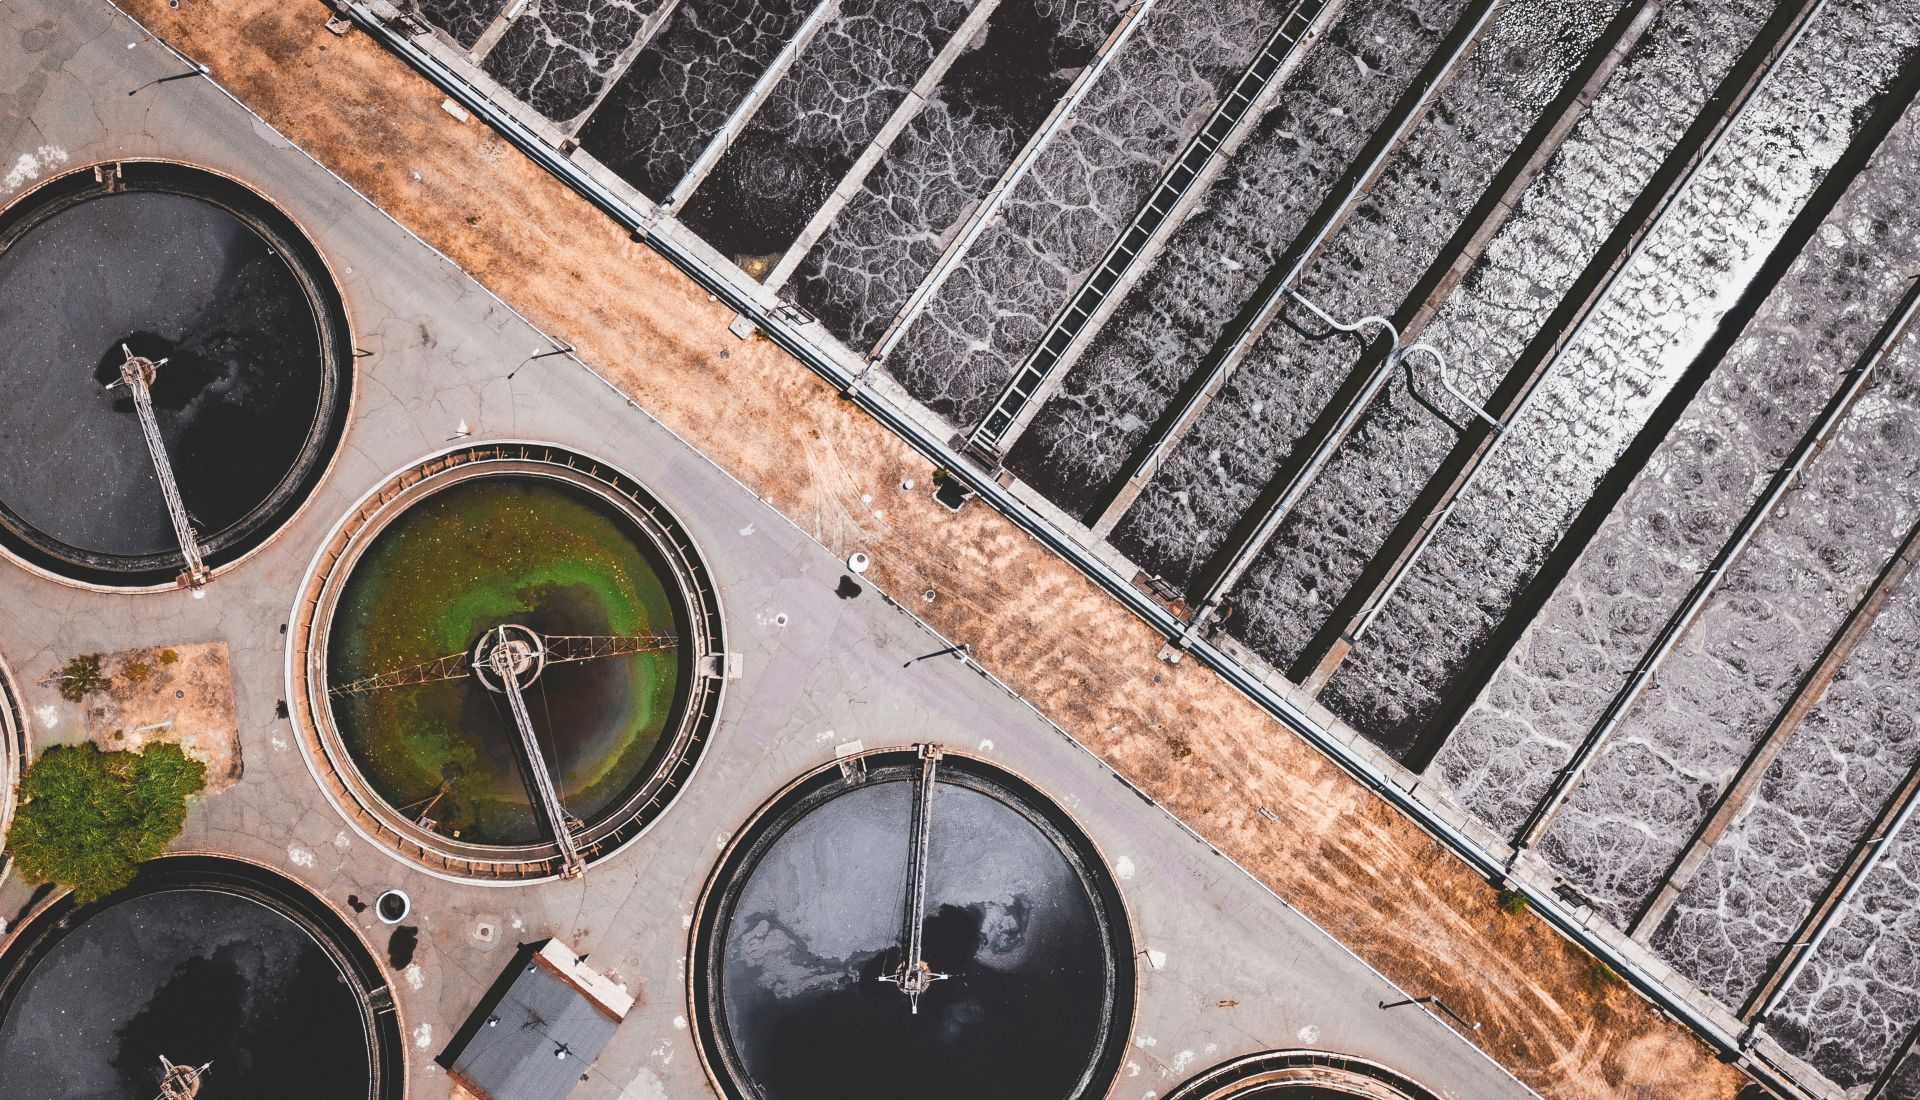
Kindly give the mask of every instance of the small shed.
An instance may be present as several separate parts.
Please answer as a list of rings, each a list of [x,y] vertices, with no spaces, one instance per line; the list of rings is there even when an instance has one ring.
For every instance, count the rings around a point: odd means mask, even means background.
[[[581,1080],[634,1003],[631,996],[583,964],[576,953],[553,938],[523,946],[439,1058],[459,1086],[483,1100],[564,1100]]]

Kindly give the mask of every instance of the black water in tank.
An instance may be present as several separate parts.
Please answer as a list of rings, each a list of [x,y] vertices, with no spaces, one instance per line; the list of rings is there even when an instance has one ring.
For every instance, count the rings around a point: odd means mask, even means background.
[[[61,200],[49,215],[28,211],[26,228],[0,241],[0,378],[8,397],[0,403],[0,501],[12,522],[81,557],[136,558],[178,551],[129,393],[104,387],[118,378],[124,351],[166,361],[152,385],[156,416],[183,498],[203,545],[244,534],[233,529],[266,521],[256,513],[303,462],[312,462],[308,441],[320,427],[327,362],[323,324],[312,295],[282,251],[227,205],[162,185]]]
[[[303,927],[265,904],[218,890],[189,888],[138,894],[73,914],[73,926],[37,960],[0,1006],[0,1096],[26,1098],[85,1097],[101,1100],[151,1100],[159,1091],[162,1056],[195,1067],[210,1063],[198,1100],[273,1097],[277,1100],[339,1100],[367,1095],[370,1056],[355,991],[332,959]]]
[[[940,781],[933,800],[924,956],[932,970],[952,976],[932,984],[914,1014],[897,986],[879,980],[899,967],[915,782],[905,768],[849,789],[776,826],[782,830],[748,867],[716,923],[720,1007],[741,1093],[770,1100],[879,1098],[1045,1100],[1104,1095],[1107,1055],[1129,1025],[1109,986],[1130,982],[1125,934],[1087,879],[1091,870],[1001,792]]]

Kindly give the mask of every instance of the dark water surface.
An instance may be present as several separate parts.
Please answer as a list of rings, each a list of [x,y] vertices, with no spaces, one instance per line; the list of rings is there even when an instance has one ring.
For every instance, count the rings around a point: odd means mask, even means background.
[[[506,0],[413,0],[413,5],[427,21],[442,29],[464,48],[471,49],[482,35],[506,6]]]
[[[657,6],[653,0],[542,0],[519,15],[485,58],[484,69],[506,88],[549,119],[565,124],[593,104]]]
[[[502,623],[524,625],[544,635],[680,634],[666,572],[628,518],[581,488],[547,478],[495,476],[455,484],[415,504],[381,531],[352,570],[332,619],[327,652],[330,683],[338,684],[471,650],[480,636]],[[349,751],[382,799],[411,816],[427,812],[439,829],[473,843],[526,844],[546,838],[520,771],[518,740],[504,697],[469,677],[334,699],[333,712]],[[651,774],[662,733],[679,713],[680,654],[653,652],[550,665],[526,692],[533,725],[568,812],[590,824]]]
[[[89,553],[126,557],[165,553],[177,547],[130,396],[103,386],[117,379],[123,341],[137,354],[166,359],[152,388],[157,418],[184,501],[204,542],[213,540],[263,503],[295,466],[313,428],[323,376],[318,324],[309,298],[286,260],[239,218],[216,204],[181,194],[135,191],[94,197],[52,214],[0,254],[0,367],[7,398],[0,402],[0,505],[47,538]]]
[[[650,198],[665,200],[789,39],[797,33],[811,7],[802,0],[681,0],[666,26],[640,52],[578,134],[583,149]]]
[[[935,264],[971,212],[1089,62],[1121,14],[1113,0],[1003,0],[988,19],[984,34],[959,58],[796,271],[791,286],[794,299],[817,315],[826,327],[855,350],[868,351]]]
[[[683,220],[722,253],[746,265],[753,258],[771,260],[787,250],[965,18],[973,5],[965,0],[842,0],[840,14],[808,44],[682,211]],[[750,272],[763,277],[768,267],[748,264]]]
[[[370,1059],[355,993],[326,951],[299,924],[258,902],[209,889],[173,889],[139,895],[95,910],[53,946],[0,1012],[0,1095],[10,1100],[150,1100],[158,1094],[162,1055],[185,1065],[212,1063],[198,1100],[351,1100],[366,1094]]]
[[[1909,1054],[1889,1083],[1881,1100],[1920,1100],[1920,1056]]]
[[[899,989],[878,979],[899,965],[916,781],[904,772],[845,791],[795,819],[747,871],[739,895],[722,914],[720,985],[727,1029],[739,1058],[767,1100],[876,1100],[910,1095],[923,1100],[1060,1100],[1103,1093],[1105,1082],[1082,1083],[1103,1048],[1112,966],[1101,914],[1079,867],[1062,852],[1058,840],[999,797],[942,781],[934,796],[924,955],[933,970],[954,975],[931,986],[915,1015]]]

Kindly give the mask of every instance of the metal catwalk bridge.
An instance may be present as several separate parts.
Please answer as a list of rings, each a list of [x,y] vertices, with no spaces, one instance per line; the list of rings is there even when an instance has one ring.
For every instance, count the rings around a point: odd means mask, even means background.
[[[505,694],[530,792],[561,854],[564,878],[582,874],[585,863],[575,834],[582,824],[566,810],[545,754],[541,750],[526,703],[525,692],[550,665],[675,649],[680,644],[676,636],[662,633],[608,636],[542,635],[522,625],[502,624],[483,635],[471,650],[330,687],[330,696],[353,697],[377,691],[473,677],[490,691]]]
[[[917,1014],[920,997],[925,994],[933,982],[946,979],[952,975],[933,971],[924,958],[924,929],[930,854],[931,814],[938,762],[942,755],[941,749],[933,745],[923,745],[919,748],[921,767],[914,806],[909,879],[904,916],[906,941],[900,966],[894,972],[880,976],[881,981],[895,984],[909,999],[910,1013]]]
[[[150,388],[166,358],[156,361],[133,354],[126,344],[121,344],[125,359],[120,369],[120,379],[109,385],[108,390],[125,386],[132,396],[143,435],[185,565],[181,581],[196,591],[205,586],[210,575],[190,519],[186,511],[156,419]]]
[[[656,633],[635,635],[599,636],[534,635],[540,640],[539,666],[543,668],[549,665],[649,652],[661,652],[677,648],[680,640],[672,634]],[[488,644],[484,638],[475,651],[457,653],[330,687],[329,694],[338,697],[358,695],[378,690],[465,678],[472,675],[480,648]]]

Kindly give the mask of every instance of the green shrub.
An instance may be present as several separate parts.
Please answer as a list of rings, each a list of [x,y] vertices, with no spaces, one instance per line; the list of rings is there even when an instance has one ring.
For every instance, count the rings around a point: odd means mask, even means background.
[[[1593,958],[1588,969],[1587,977],[1590,984],[1597,989],[1625,985],[1624,980],[1604,961]]]
[[[127,885],[141,863],[160,855],[184,827],[187,798],[202,788],[204,765],[186,756],[178,745],[161,742],[141,752],[100,750],[90,743],[49,747],[22,775],[19,786],[21,805],[6,837],[8,853],[28,880],[53,883],[72,888],[76,902],[85,905]]]
[[[99,653],[74,656],[52,677],[59,682],[59,693],[70,702],[79,702],[89,695],[106,691],[111,685],[111,680],[102,670],[103,658]]]
[[[1526,913],[1529,909],[1529,902],[1526,896],[1518,891],[1510,890],[1500,890],[1498,897],[1498,906],[1507,914],[1516,916]]]

